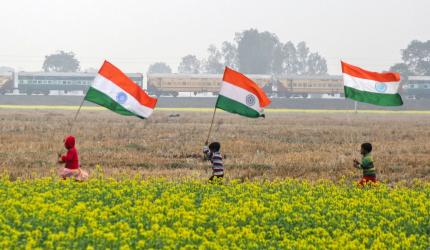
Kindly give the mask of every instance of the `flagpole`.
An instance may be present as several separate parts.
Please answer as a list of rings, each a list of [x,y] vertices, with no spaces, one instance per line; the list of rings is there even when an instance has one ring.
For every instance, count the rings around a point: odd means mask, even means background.
[[[355,100],[354,105],[355,114],[357,114],[358,104],[357,100],[356,102]]]
[[[86,93],[85,96],[83,98],[77,111],[75,114],[74,118],[71,122],[69,130],[69,134],[71,134],[72,130],[74,124],[77,119],[78,115],[79,114],[84,102],[85,102]]]
[[[207,145],[210,137],[213,125],[216,112],[217,108],[216,106],[215,106],[212,119],[211,124],[207,138],[205,142],[205,145]]]

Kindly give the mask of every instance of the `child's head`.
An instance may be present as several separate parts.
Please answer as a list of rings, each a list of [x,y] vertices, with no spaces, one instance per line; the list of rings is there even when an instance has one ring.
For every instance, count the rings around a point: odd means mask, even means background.
[[[218,152],[220,149],[220,143],[218,142],[211,142],[213,143],[209,144],[209,149],[213,152]]]
[[[364,155],[370,153],[372,150],[372,144],[370,143],[365,143],[361,144],[361,154]]]
[[[64,145],[66,149],[70,149],[74,147],[75,145],[75,137],[71,135],[67,136],[64,140]]]

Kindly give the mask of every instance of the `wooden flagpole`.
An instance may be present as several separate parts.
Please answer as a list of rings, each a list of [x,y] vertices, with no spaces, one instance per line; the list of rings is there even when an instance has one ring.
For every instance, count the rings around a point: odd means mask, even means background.
[[[358,110],[357,112],[358,107],[358,103],[359,102],[355,101],[354,106],[355,114],[357,114]]]
[[[71,134],[72,130],[74,124],[77,119],[78,115],[79,114],[84,102],[85,102],[85,99],[86,95],[85,95],[81,102],[79,107],[76,113],[75,114],[74,118],[71,122],[69,130],[69,134]]]
[[[217,108],[216,106],[215,106],[212,119],[210,128],[208,134],[207,138],[205,142],[205,145],[208,145],[209,140],[211,133],[214,121]]]

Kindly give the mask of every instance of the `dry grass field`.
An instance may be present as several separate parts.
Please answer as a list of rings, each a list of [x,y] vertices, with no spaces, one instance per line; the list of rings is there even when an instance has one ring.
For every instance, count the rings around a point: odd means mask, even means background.
[[[271,179],[288,177],[313,180],[324,179],[351,181],[360,177],[360,172],[352,167],[352,159],[359,158],[359,147],[362,142],[370,141],[374,146],[374,157],[379,179],[388,183],[417,179],[430,180],[430,116],[423,114],[399,114],[305,113],[269,113],[266,119],[250,119],[227,113],[219,112],[216,118],[212,139],[220,141],[225,158],[226,174],[228,179]],[[188,177],[195,179],[204,179],[210,176],[210,164],[201,160],[201,149],[206,138],[212,113],[208,112],[179,112],[162,110],[156,112],[149,120],[120,116],[109,111],[83,110],[75,124],[72,134],[77,137],[77,147],[82,165],[93,177],[102,171],[105,176],[120,179],[134,177],[163,177],[169,179]],[[56,174],[60,166],[56,164],[57,151],[65,152],[62,145],[62,140],[68,133],[68,123],[74,115],[74,111],[48,110],[26,110],[0,109],[0,170],[7,173],[11,179],[22,178],[36,178]]]

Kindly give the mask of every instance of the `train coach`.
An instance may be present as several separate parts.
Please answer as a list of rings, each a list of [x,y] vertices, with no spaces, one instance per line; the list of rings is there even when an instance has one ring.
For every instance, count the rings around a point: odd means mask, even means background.
[[[191,92],[195,94],[202,93],[211,93],[216,94],[219,92],[221,85],[223,76],[219,74],[148,74],[147,79],[147,89],[149,93],[157,96],[166,95],[178,96],[179,92]],[[271,75],[246,75],[254,81],[261,87],[265,89],[270,88],[271,79]]]
[[[328,75],[326,76],[281,76],[277,78],[277,92],[278,96],[283,97],[288,97],[296,95],[304,97],[308,97],[310,95],[321,95],[325,94],[332,95],[338,95],[342,96],[344,92],[343,87],[343,80],[342,76],[332,76]]]
[[[408,76],[408,81],[404,84],[403,88],[403,92],[409,97],[416,98],[414,99],[430,98],[430,76]]]
[[[24,93],[28,95],[35,94],[41,94],[48,95],[52,91],[62,91],[66,93],[74,91],[80,91],[85,92],[92,83],[97,73],[71,72],[19,72],[17,76],[18,86],[19,93]],[[137,84],[142,87],[143,81],[143,74],[139,73],[127,73],[128,76]]]

